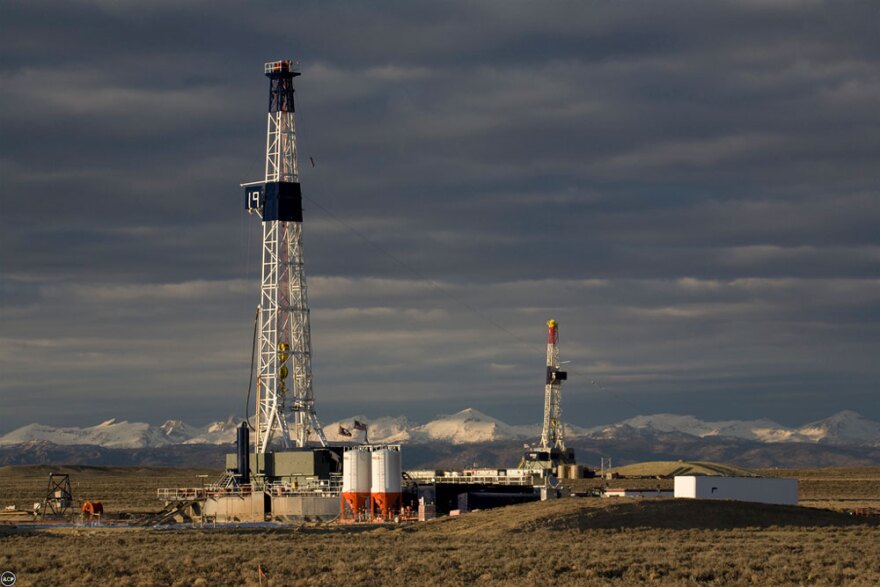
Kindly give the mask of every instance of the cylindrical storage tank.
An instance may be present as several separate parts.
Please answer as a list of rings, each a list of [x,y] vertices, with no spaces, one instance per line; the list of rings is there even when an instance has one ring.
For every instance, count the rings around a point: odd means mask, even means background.
[[[371,455],[369,451],[360,449],[353,449],[345,452],[343,456],[343,492],[360,493],[368,495],[371,489]]]
[[[247,422],[242,422],[237,429],[237,472],[239,476],[239,484],[250,484],[249,449],[249,430]]]
[[[103,509],[102,502],[96,501],[86,500],[83,504],[81,509],[84,515],[91,517],[99,516],[103,514]]]
[[[351,449],[343,453],[342,500],[342,514],[344,519],[347,513],[346,506],[356,520],[365,508],[370,499],[371,483],[371,454],[365,449]]]
[[[371,491],[373,494],[390,493],[400,493],[402,489],[401,462],[400,450],[389,448],[382,448],[372,452],[371,483]]]
[[[382,518],[390,518],[393,513],[401,508],[402,487],[401,466],[401,455],[398,447],[387,447],[375,450],[372,454],[371,477],[371,499],[373,508],[378,510]]]

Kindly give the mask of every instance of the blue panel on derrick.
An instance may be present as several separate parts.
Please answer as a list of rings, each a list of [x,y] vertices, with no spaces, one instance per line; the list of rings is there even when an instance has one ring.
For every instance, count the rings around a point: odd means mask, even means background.
[[[303,222],[301,188],[299,183],[291,182],[274,182],[265,184],[265,195],[263,211],[263,221],[286,221]]]

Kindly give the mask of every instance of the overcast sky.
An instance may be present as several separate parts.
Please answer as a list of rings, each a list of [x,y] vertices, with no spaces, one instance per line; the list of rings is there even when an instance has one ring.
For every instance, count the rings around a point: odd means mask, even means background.
[[[57,425],[90,425],[110,417],[159,423],[171,417],[198,424],[244,412],[254,311],[258,300],[259,220],[244,213],[240,182],[262,178],[268,86],[262,63],[288,57],[302,63],[296,96],[301,163],[305,204],[305,251],[312,315],[315,391],[320,419],[403,414],[417,422],[472,406],[516,425],[541,420],[546,319],[560,321],[561,359],[572,361],[562,403],[565,420],[582,425],[606,423],[642,413],[673,412],[708,418],[769,418],[795,425],[848,408],[880,420],[880,34],[880,4],[874,1],[602,2],[271,3],[6,0],[0,14],[0,433],[34,421]]]

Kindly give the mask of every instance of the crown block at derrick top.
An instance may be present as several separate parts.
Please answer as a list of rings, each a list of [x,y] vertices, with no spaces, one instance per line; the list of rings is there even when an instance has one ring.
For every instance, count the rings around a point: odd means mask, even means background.
[[[267,76],[288,74],[294,77],[301,75],[300,72],[296,71],[298,64],[289,60],[277,60],[279,61],[268,62],[264,64],[264,72]]]

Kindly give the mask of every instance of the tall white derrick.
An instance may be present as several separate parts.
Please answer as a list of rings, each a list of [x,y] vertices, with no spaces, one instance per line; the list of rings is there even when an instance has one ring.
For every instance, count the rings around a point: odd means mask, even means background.
[[[558,355],[558,323],[552,319],[547,322],[548,330],[547,359],[547,370],[545,390],[544,413],[541,440],[541,447],[551,449],[558,449],[565,452],[564,427],[561,417],[561,384],[567,377],[567,373],[559,369],[560,365]]]
[[[327,443],[315,410],[312,383],[309,308],[303,258],[302,233],[302,205],[298,171],[294,106],[292,79],[300,74],[294,71],[289,61],[277,61],[265,64],[264,72],[270,80],[270,95],[267,128],[265,181],[246,185],[246,204],[249,211],[261,217],[263,226],[262,271],[260,300],[255,433],[256,453],[266,452],[276,438],[287,449],[292,443],[299,447],[307,447],[311,433],[315,433],[324,447]]]
[[[558,323],[552,319],[547,322],[547,340],[546,373],[542,432],[539,444],[535,446],[526,445],[519,467],[542,472],[542,474],[556,474],[558,465],[575,465],[574,450],[565,448],[565,428],[562,420],[561,399],[562,382],[567,380],[567,372],[560,370],[559,351],[559,330]]]

